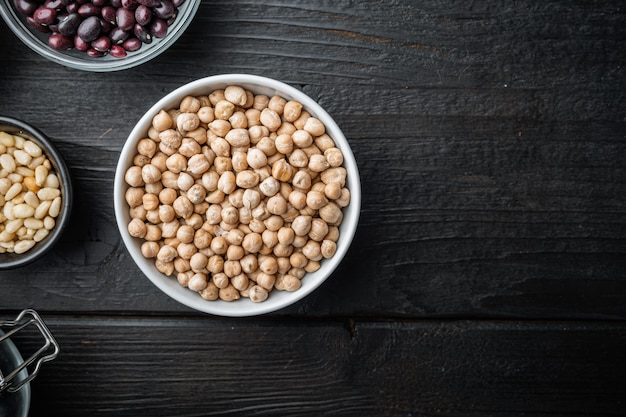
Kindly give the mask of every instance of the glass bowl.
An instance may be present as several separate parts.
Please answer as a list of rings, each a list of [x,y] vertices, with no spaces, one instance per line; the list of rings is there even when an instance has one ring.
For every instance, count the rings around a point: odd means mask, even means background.
[[[154,58],[169,48],[182,34],[191,22],[200,5],[201,0],[188,0],[179,7],[179,11],[174,22],[168,29],[167,35],[160,39],[156,38],[149,44],[143,44],[139,50],[134,52],[128,52],[124,58],[117,58],[107,55],[100,57],[91,57],[87,53],[78,51],[74,49],[67,51],[58,51],[48,45],[49,33],[43,33],[33,28],[27,23],[26,18],[13,7],[13,0],[2,0],[0,4],[0,14],[8,26],[24,44],[40,55],[54,62],[76,69],[95,72],[108,72],[128,69],[142,64]]]
[[[334,120],[318,103],[298,89],[276,80],[259,76],[244,74],[225,74],[202,78],[182,86],[166,95],[152,106],[141,118],[131,131],[121,152],[116,170],[114,185],[114,201],[116,220],[125,245],[134,261],[145,275],[160,289],[172,298],[189,307],[210,314],[234,317],[253,316],[272,312],[295,303],[315,290],[332,274],[346,254],[356,232],[360,211],[361,192],[358,168],[349,144],[344,135]],[[339,235],[334,256],[320,261],[320,268],[313,272],[307,272],[301,280],[301,287],[294,292],[273,290],[265,301],[257,303],[244,296],[234,301],[226,301],[220,300],[208,301],[202,298],[199,293],[186,288],[177,281],[176,273],[168,277],[156,268],[154,259],[147,259],[142,255],[141,246],[144,240],[130,236],[128,225],[130,221],[129,206],[125,198],[126,192],[129,188],[125,180],[125,172],[132,166],[138,143],[141,139],[146,138],[154,116],[161,110],[178,109],[181,102],[186,96],[205,96],[218,89],[223,89],[230,85],[240,86],[256,95],[280,96],[287,100],[297,100],[303,105],[303,109],[323,122],[327,133],[343,153],[343,166],[347,172],[346,186],[350,192],[350,202],[343,210],[343,218],[339,227]]]

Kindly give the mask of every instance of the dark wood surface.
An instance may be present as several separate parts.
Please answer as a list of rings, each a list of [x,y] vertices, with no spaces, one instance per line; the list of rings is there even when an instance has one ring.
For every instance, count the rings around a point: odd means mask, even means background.
[[[3,23],[0,28],[0,114],[32,122],[52,137],[72,171],[77,195],[71,224],[60,244],[44,258],[28,266],[0,274],[0,317],[10,317],[28,306],[40,312],[61,344],[61,354],[34,380],[31,416],[203,416],[207,415],[478,416],[617,416],[626,414],[626,48],[626,7],[619,2],[451,1],[341,1],[203,2],[187,32],[166,53],[139,67],[115,73],[86,73],[48,62],[24,46]],[[333,115],[350,142],[360,170],[363,189],[361,219],[353,246],[337,271],[318,290],[290,308],[252,319],[228,319],[195,312],[169,299],[145,278],[129,257],[115,225],[112,196],[114,171],[119,153],[134,123],[160,96],[185,83],[211,74],[244,72],[276,78],[305,91]],[[24,335],[16,339],[27,351],[36,342]]]

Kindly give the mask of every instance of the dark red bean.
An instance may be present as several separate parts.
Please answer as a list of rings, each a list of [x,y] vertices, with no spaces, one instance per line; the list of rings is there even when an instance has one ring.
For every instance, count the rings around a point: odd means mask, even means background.
[[[63,19],[59,21],[57,28],[58,32],[66,36],[73,36],[77,32],[78,28],[81,23],[81,17],[76,13],[71,13],[63,18]]]
[[[113,44],[117,44],[119,45],[123,43],[129,36],[129,32],[125,31],[124,31],[118,27],[115,27],[109,32],[109,36]]]
[[[102,36],[91,42],[92,49],[93,48],[97,50],[97,51],[104,52],[108,52],[110,49],[112,45],[110,38],[107,36]]]
[[[58,50],[70,50],[74,46],[73,37],[65,36],[59,33],[52,33],[48,39],[48,43],[53,49]]]
[[[139,5],[136,0],[121,0],[121,6],[129,10],[130,10],[134,11],[138,6]]]
[[[49,26],[43,25],[35,21],[32,16],[27,16],[26,19],[28,24],[33,28],[40,32],[47,33],[51,31],[50,27]]]
[[[113,45],[109,51],[109,55],[116,58],[122,58],[126,56],[127,54],[126,50],[121,46],[119,45]]]
[[[99,51],[93,48],[91,48],[87,51],[87,55],[94,58],[99,58],[105,56],[105,53]]]
[[[84,20],[80,24],[77,29],[77,33],[81,38],[87,42],[90,42],[96,39],[100,35],[102,27],[100,18],[96,16],[91,16]]]
[[[35,1],[31,0],[14,0],[13,4],[19,13],[29,16],[33,14],[33,12],[37,9],[38,5]]]
[[[38,23],[45,26],[49,25],[55,22],[57,15],[57,13],[55,9],[48,8],[44,7],[38,7],[33,13],[33,20]]]
[[[171,1],[167,0],[162,0],[159,5],[153,8],[153,12],[155,16],[161,19],[167,20],[173,16],[176,9],[175,8]]]
[[[148,44],[153,42],[154,38],[164,38],[168,33],[168,27],[175,21],[179,8],[187,0],[11,0],[17,12],[24,14],[29,25],[36,30],[55,34],[49,42],[51,46],[60,50],[73,48],[94,57],[109,54],[119,57],[125,56],[127,52],[137,51],[144,43]]]
[[[101,10],[101,15],[103,19],[111,23],[112,24],[116,24],[116,8],[115,8],[111,6],[103,6]]]
[[[116,12],[116,20],[118,27],[125,31],[130,31],[134,26],[136,22],[135,19],[134,12],[124,8],[119,8]]]
[[[44,5],[44,7],[52,8],[58,11],[65,7],[65,5],[62,0],[46,0],[43,5]]]
[[[160,19],[154,19],[150,24],[148,27],[149,32],[155,37],[158,38],[162,38],[166,36],[168,31],[168,26],[166,22],[164,20]]]
[[[134,14],[136,22],[143,26],[147,25],[152,19],[153,14],[151,9],[147,6],[142,4],[143,5],[138,6]]]
[[[134,52],[140,49],[143,45],[142,41],[135,37],[130,37],[121,45],[126,51],[130,52]]]
[[[65,6],[65,12],[70,13],[77,13],[81,5],[80,4],[76,2],[72,2]]]
[[[75,35],[74,38],[74,46],[76,50],[83,52],[87,52],[91,47],[90,43],[85,41],[77,35]]]
[[[115,25],[102,18],[98,16],[100,20],[101,26],[101,33],[108,33]]]
[[[144,43],[149,44],[152,42],[152,36],[149,32],[145,27],[138,24],[135,24],[133,28],[133,32],[136,37],[141,41]]]
[[[84,17],[95,16],[99,16],[101,13],[101,8],[97,6],[96,6],[92,3],[86,3],[82,5],[81,4],[77,12],[82,16]]]

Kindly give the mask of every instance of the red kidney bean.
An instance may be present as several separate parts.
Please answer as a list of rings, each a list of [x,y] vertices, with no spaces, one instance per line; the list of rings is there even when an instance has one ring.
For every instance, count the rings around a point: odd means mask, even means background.
[[[44,7],[40,7],[34,11],[33,16],[34,21],[42,25],[46,25],[46,26],[51,24],[55,21],[57,14],[56,10],[54,9]]]
[[[14,5],[18,12],[24,15],[32,15],[35,10],[37,9],[38,5],[35,1],[31,0],[14,0]]]
[[[121,0],[121,6],[125,8],[134,11],[138,6],[138,4],[136,0]]]
[[[74,38],[74,47],[79,51],[83,52],[87,52],[90,48],[91,47],[90,43],[85,41],[77,35],[75,35]]]
[[[127,54],[126,50],[121,46],[119,45],[113,45],[108,54],[116,58],[122,58],[126,56]]]
[[[139,4],[144,5],[148,7],[158,7],[161,2],[161,0],[136,0]]]
[[[101,14],[102,18],[112,24],[116,24],[116,8],[112,6],[108,5],[101,8]]]
[[[51,30],[49,26],[46,26],[36,22],[32,16],[28,16],[26,19],[28,24],[35,29],[41,32],[46,33],[50,32]]]
[[[116,12],[116,22],[119,28],[125,31],[128,31],[132,29],[136,22],[135,19],[135,14],[129,10],[125,8],[119,8]]]
[[[153,8],[154,15],[159,18],[167,20],[174,15],[175,9],[172,3],[168,0],[162,0],[159,5]]]
[[[135,21],[138,23],[143,26],[147,25],[152,19],[153,14],[151,9],[147,6],[142,4],[142,5],[138,6],[134,13]]]
[[[152,35],[153,37],[160,38],[164,38],[167,34],[168,30],[168,26],[166,22],[164,20],[160,19],[153,19],[149,26],[149,31]]]
[[[65,6],[65,11],[68,13],[77,13],[81,5],[77,2],[73,2],[68,4]]]
[[[135,24],[133,28],[133,32],[136,37],[141,41],[144,43],[149,44],[152,42],[152,36],[145,27],[138,24]]]
[[[48,43],[53,49],[58,50],[67,50],[71,49],[74,45],[73,38],[68,36],[63,35],[59,33],[52,33],[48,39]]]
[[[102,27],[101,22],[99,17],[95,16],[91,16],[81,22],[76,32],[81,38],[87,42],[90,42],[96,39],[100,35]]]
[[[44,7],[52,8],[57,10],[61,10],[65,5],[63,4],[62,0],[46,0],[44,3]]]
[[[130,37],[125,41],[123,42],[122,46],[126,51],[130,52],[134,52],[140,49],[143,45],[142,41],[135,37],[130,38]]]
[[[112,45],[111,40],[108,36],[102,36],[91,42],[91,46],[98,51],[105,53],[109,51],[110,50]]]
[[[87,55],[94,58],[99,58],[105,56],[105,54],[93,48],[91,48],[87,51]]]
[[[73,36],[77,32],[78,28],[81,23],[81,17],[76,13],[71,13],[63,18],[63,19],[59,21],[58,26],[58,32],[66,36]]]
[[[86,17],[95,16],[99,16],[101,13],[101,8],[97,6],[92,3],[87,3],[80,5],[80,6],[77,11],[81,16]]]
[[[115,27],[110,31],[109,36],[113,44],[121,45],[129,36],[129,32],[123,30],[118,27]]]
[[[139,50],[144,43],[152,43],[154,38],[162,38],[167,35],[169,26],[175,21],[178,9],[187,0],[11,0],[17,12],[24,15],[28,24],[38,31],[52,33],[47,40],[51,47],[58,50],[75,49],[92,57],[101,57],[106,55],[121,58],[132,52]]]

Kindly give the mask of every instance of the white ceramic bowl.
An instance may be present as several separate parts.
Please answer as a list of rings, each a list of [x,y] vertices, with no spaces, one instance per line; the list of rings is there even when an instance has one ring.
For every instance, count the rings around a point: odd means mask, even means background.
[[[141,270],[155,285],[172,298],[187,306],[200,311],[216,315],[236,317],[260,315],[278,310],[296,302],[312,292],[318,287],[332,274],[344,257],[356,232],[360,211],[361,188],[357,165],[348,142],[339,127],[327,112],[312,99],[299,90],[284,83],[264,77],[242,74],[226,74],[203,78],[182,86],[168,94],[152,106],[139,121],[131,132],[122,150],[117,167],[114,186],[114,196],[115,212],[119,230],[130,255]],[[131,237],[127,229],[130,218],[124,196],[128,187],[124,180],[124,174],[131,165],[135,154],[137,142],[146,136],[154,115],[162,109],[178,108],[181,101],[187,95],[195,96],[206,95],[217,89],[222,89],[230,85],[238,85],[256,94],[278,95],[288,100],[298,100],[310,114],[323,122],[329,135],[344,154],[344,166],[347,171],[347,186],[351,193],[350,205],[343,209],[344,215],[340,228],[340,237],[337,243],[337,252],[332,258],[322,260],[320,269],[313,273],[308,273],[301,279],[302,287],[294,292],[272,290],[268,299],[261,303],[255,303],[244,297],[232,302],[203,300],[199,294],[181,286],[175,278],[167,277],[156,269],[154,260],[143,258],[140,247],[143,240]]]
[[[188,0],[179,8],[179,12],[173,24],[169,27],[167,35],[161,39],[154,39],[152,43],[143,45],[138,51],[130,52],[123,58],[116,58],[109,56],[95,58],[89,56],[85,53],[74,50],[66,51],[59,51],[52,48],[48,45],[49,33],[43,33],[35,29],[26,21],[26,17],[20,14],[13,5],[13,0],[0,1],[0,14],[5,22],[18,38],[27,46],[40,55],[52,61],[65,66],[81,70],[96,72],[106,72],[122,70],[140,65],[156,57],[173,45],[186,29],[193,19],[201,2],[200,0]]]

